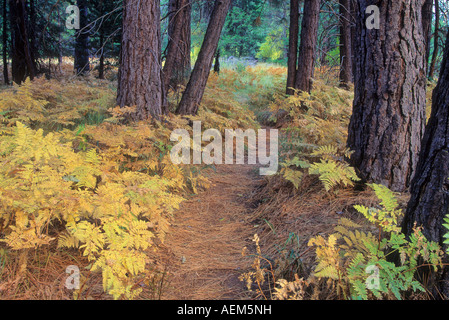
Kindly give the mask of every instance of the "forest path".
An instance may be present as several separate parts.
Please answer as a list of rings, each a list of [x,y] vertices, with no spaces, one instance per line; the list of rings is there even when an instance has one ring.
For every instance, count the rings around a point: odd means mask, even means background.
[[[210,175],[211,187],[182,203],[180,208],[175,214],[175,220],[165,242],[165,246],[170,252],[168,261],[166,265],[168,270],[167,282],[162,289],[161,299],[178,300],[205,300],[242,299],[249,298],[245,283],[239,280],[239,276],[250,268],[251,259],[242,256],[242,249],[252,243],[254,225],[251,222],[251,195],[255,188],[262,183],[263,177],[259,175],[259,166],[255,165],[218,165],[215,172]]]

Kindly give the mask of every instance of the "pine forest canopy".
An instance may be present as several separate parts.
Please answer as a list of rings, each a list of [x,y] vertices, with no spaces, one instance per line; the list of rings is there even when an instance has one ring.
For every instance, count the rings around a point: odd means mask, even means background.
[[[72,12],[65,10],[71,5],[77,5],[77,0],[72,2],[56,0],[45,1],[27,0],[23,2],[32,59],[39,73],[48,73],[46,59],[60,58],[64,56],[74,56],[76,48],[80,48],[80,43],[77,39],[88,41],[81,47],[86,47],[90,58],[97,58],[94,69],[102,73],[105,67],[105,61],[100,63],[100,58],[104,58],[109,63],[118,63],[120,49],[123,1],[116,0],[106,1],[79,0],[80,9],[86,6],[87,20],[80,23],[86,24],[81,31],[67,28],[66,21]],[[249,58],[255,61],[268,61],[286,65],[288,57],[288,35],[290,16],[290,5],[289,1],[259,0],[233,0],[221,35],[219,46],[222,60],[230,57]],[[341,10],[340,1],[334,0],[321,1],[317,38],[317,51],[315,59],[315,66],[326,66],[337,69],[340,65],[340,52],[341,44],[339,21],[345,21],[349,18],[353,27],[355,22],[350,13],[341,19],[349,10]],[[429,49],[430,76],[434,77],[441,62],[447,27],[449,7],[448,1],[440,0],[438,4],[438,12],[433,9],[434,16],[438,15],[438,21],[431,23]],[[190,4],[191,10],[191,55],[194,61],[201,46],[213,5],[213,1],[194,1]],[[11,59],[14,30],[10,26],[15,13],[10,10],[15,1],[3,0],[2,26],[4,31],[1,45],[3,54],[7,59]],[[169,25],[170,3],[175,1],[162,0],[160,4],[161,12],[161,37],[162,59],[165,59],[170,30]],[[303,1],[299,0],[298,15],[302,21]],[[302,27],[299,22],[298,35]],[[439,46],[435,46],[434,39]],[[82,9],[81,17],[84,17]]]

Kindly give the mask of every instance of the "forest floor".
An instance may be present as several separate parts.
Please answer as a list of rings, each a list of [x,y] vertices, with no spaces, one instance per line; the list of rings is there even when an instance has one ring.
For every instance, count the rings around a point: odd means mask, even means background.
[[[168,283],[162,289],[161,298],[173,300],[236,299],[244,299],[249,297],[245,284],[238,277],[251,266],[248,258],[242,256],[242,249],[250,244],[254,231],[254,226],[251,220],[251,195],[255,189],[264,180],[258,174],[257,166],[251,165],[219,165],[210,177],[211,187],[183,203],[180,209],[175,215],[175,221],[165,243],[165,247],[168,254]]]

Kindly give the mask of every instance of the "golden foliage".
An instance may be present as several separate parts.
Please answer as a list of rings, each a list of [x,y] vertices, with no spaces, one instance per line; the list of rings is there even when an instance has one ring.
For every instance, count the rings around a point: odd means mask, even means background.
[[[116,298],[135,298],[142,290],[136,285],[143,278],[152,276],[146,250],[155,250],[156,244],[164,242],[173,219],[173,213],[179,206],[186,192],[198,192],[209,185],[200,167],[173,165],[169,154],[172,144],[170,137],[172,130],[181,128],[192,131],[188,121],[201,120],[205,129],[215,127],[222,129],[257,125],[245,108],[227,98],[224,90],[214,86],[214,78],[205,104],[201,107],[198,116],[188,119],[172,115],[158,123],[138,122],[124,125],[122,120],[135,109],[113,107],[114,93],[107,83],[93,80],[53,80],[37,79],[4,91],[0,95],[0,240],[12,250],[25,251],[56,242],[59,248],[77,248],[90,262],[90,271],[102,273],[104,291]],[[208,97],[216,96],[215,105]]]

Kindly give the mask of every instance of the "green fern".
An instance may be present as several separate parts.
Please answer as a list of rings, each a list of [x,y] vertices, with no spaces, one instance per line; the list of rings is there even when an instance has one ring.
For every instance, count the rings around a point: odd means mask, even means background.
[[[380,201],[381,209],[375,208],[368,208],[364,206],[357,205],[353,207],[361,213],[372,223],[376,225],[384,231],[387,232],[394,232],[398,233],[400,229],[397,224],[398,217],[402,215],[402,210],[398,209],[398,203],[395,197],[393,192],[386,187],[382,185],[374,184],[368,184],[374,190],[376,195]]]
[[[353,186],[353,182],[360,181],[354,169],[344,162],[338,162],[334,160],[330,159],[321,159],[320,163],[315,163],[310,166],[309,170],[309,174],[313,174],[318,175],[320,180],[323,184],[326,190],[329,191],[333,188],[339,185],[349,186]]]
[[[336,283],[338,290],[342,290],[345,298],[360,299],[366,300],[373,297],[379,299],[391,298],[400,299],[405,291],[425,291],[420,282],[415,279],[415,274],[420,263],[431,264],[436,271],[442,265],[442,251],[438,243],[428,241],[422,233],[422,228],[415,226],[413,233],[407,239],[397,225],[397,217],[402,214],[393,192],[381,185],[370,185],[374,190],[380,201],[380,208],[368,208],[364,206],[355,206],[356,209],[366,217],[368,221],[378,226],[380,233],[378,237],[369,232],[362,231],[360,225],[346,218],[341,218],[335,229],[335,233],[329,235],[328,240],[320,236],[314,238],[309,241],[309,245],[316,245],[317,265],[315,269],[315,276],[320,279],[325,278]],[[400,258],[400,265],[390,262],[387,256],[393,252],[397,252]],[[444,225],[449,231],[449,214],[444,220]],[[367,271],[369,267],[376,267],[376,273],[371,275]],[[368,286],[367,282],[372,280],[374,275],[376,286]],[[445,234],[446,243],[449,243],[449,232]]]

